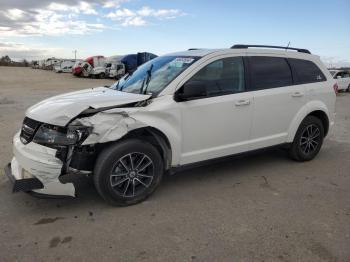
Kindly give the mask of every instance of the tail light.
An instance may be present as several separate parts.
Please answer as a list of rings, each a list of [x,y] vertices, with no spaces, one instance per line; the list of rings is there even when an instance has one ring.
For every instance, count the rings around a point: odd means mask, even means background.
[[[338,92],[338,85],[336,82],[333,86],[333,88],[336,95]]]

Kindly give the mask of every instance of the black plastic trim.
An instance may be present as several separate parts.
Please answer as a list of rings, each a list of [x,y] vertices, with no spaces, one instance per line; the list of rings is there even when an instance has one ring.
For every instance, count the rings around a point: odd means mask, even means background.
[[[13,175],[11,171],[11,164],[9,163],[4,167],[5,174],[13,185],[12,191],[15,192],[25,191],[24,192],[30,191],[36,189],[41,189],[44,187],[42,183],[39,179],[35,178],[29,178],[17,180]]]
[[[168,172],[168,174],[172,175],[189,169],[192,169],[204,166],[222,162],[234,159],[235,158],[244,157],[261,152],[279,148],[287,147],[291,144],[287,143],[283,143],[281,144],[275,145],[257,149],[253,150],[251,150],[239,153],[225,156],[206,160],[192,163],[183,165],[175,166],[171,167],[171,168]]]
[[[248,49],[249,47],[258,48],[268,48],[277,49],[292,50],[304,53],[311,54],[311,52],[307,49],[297,48],[281,46],[263,45],[252,45],[236,44],[231,47],[231,49]]]
[[[69,196],[56,195],[44,194],[31,191],[27,191],[29,192],[25,192],[28,193],[30,196],[42,199],[72,199],[75,197]]]

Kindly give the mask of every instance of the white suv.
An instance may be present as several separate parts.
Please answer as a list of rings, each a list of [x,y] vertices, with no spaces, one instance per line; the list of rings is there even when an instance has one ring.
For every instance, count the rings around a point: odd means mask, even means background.
[[[99,87],[61,95],[44,100],[28,109],[21,130],[14,138],[14,159],[4,170],[14,184],[13,191],[29,191],[33,193],[60,196],[75,196],[75,188],[68,175],[79,173],[92,175],[97,191],[109,203],[115,205],[128,205],[137,203],[147,198],[159,185],[164,173],[170,173],[193,164],[253,150],[279,145],[287,145],[292,158],[298,161],[312,160],[320,150],[323,141],[334,121],[336,93],[336,82],[317,56],[309,54],[309,50],[290,48],[280,51],[279,47],[236,45],[229,49],[211,50],[192,50],[161,56],[141,66],[132,75],[127,75],[110,87]]]
[[[330,70],[331,75],[332,73],[333,78],[337,80],[338,88],[339,91],[346,91],[350,92],[350,71],[340,70]]]

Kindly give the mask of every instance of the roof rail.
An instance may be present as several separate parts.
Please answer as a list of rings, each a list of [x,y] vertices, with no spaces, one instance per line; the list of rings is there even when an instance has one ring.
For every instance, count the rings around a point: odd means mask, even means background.
[[[188,51],[197,50],[202,50],[199,48],[189,48]]]
[[[298,52],[310,54],[312,53],[307,49],[296,48],[288,47],[279,46],[263,45],[250,45],[236,44],[231,47],[231,49],[246,49],[250,47],[263,48],[283,49],[288,50],[294,50]]]

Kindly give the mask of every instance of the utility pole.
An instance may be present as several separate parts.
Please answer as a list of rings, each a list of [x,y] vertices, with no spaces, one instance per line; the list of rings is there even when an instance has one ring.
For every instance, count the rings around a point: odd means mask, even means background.
[[[75,57],[75,61],[76,59],[77,50],[74,50],[73,52]]]

